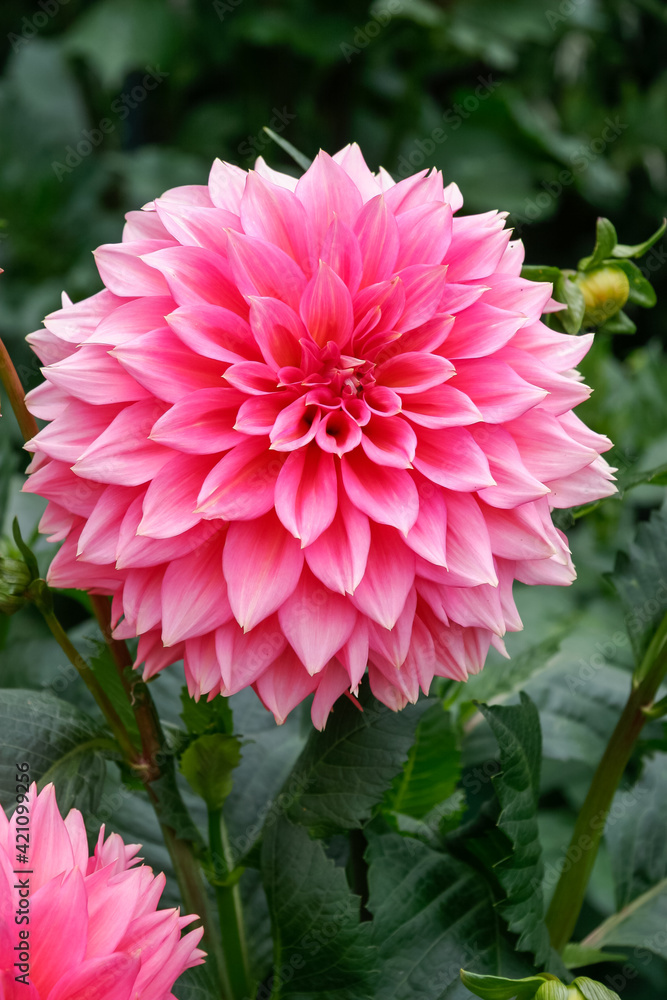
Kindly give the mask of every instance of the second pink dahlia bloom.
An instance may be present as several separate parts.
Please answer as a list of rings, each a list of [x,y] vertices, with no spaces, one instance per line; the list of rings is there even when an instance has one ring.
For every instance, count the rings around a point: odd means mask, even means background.
[[[197,948],[203,929],[180,933],[196,916],[180,916],[176,909],[156,910],[165,884],[165,875],[154,876],[150,867],[137,866],[139,845],[126,845],[117,833],[105,838],[102,826],[94,855],[90,858],[82,813],[73,808],[63,820],[51,783],[38,794],[34,783],[27,794],[27,800],[9,821],[0,806],[0,998],[8,1000],[173,1000],[172,985],[187,968],[200,964],[205,954]],[[26,816],[29,839],[26,865],[18,862],[17,844],[26,844]],[[15,914],[30,918],[15,923]]]
[[[600,456],[611,442],[586,428],[571,410],[590,394],[574,369],[593,339],[553,333],[539,319],[550,304],[550,286],[521,279],[523,245],[511,241],[501,213],[457,216],[463,202],[458,187],[425,170],[396,184],[384,170],[373,175],[355,144],[331,157],[322,152],[298,181],[259,162],[253,172],[215,161],[207,185],[175,188],[127,219],[122,242],[101,247],[95,255],[105,290],[51,314],[29,341],[44,363],[45,383],[29,395],[30,410],[51,423],[27,445],[35,454],[27,489],[50,499],[41,528],[63,544],[49,571],[51,584],[112,594],[118,637],[140,636],[138,659],[148,677],[183,656],[191,694],[231,694],[251,684],[279,721],[313,690],[313,722],[322,727],[336,698],[358,686],[367,668],[374,695],[396,710],[428,689],[435,674],[462,680],[482,667],[490,644],[521,625],[512,597],[512,582],[565,585],[575,578],[566,539],[552,524],[549,510],[590,501],[613,492],[610,469]]]

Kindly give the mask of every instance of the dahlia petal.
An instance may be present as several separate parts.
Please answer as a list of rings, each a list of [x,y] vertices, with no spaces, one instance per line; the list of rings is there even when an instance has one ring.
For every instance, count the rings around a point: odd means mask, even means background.
[[[405,307],[400,320],[395,327],[399,332],[417,327],[431,319],[438,308],[443,293],[448,271],[447,266],[413,265],[402,269],[399,274],[406,296]]]
[[[233,387],[198,390],[182,398],[169,409],[154,423],[150,433],[151,440],[182,452],[196,454],[214,454],[223,452],[241,442],[244,438],[234,427],[239,407],[245,397]]]
[[[261,176],[270,181],[291,191],[295,190],[298,178],[276,170],[268,165],[262,156],[259,156],[255,163],[255,171]]]
[[[276,376],[270,367],[260,362],[244,361],[231,365],[224,373],[224,378],[230,385],[245,393],[260,394],[273,392],[276,388]]]
[[[238,214],[240,210],[241,201],[247,180],[247,173],[235,165],[215,159],[209,175],[207,195],[215,206]]]
[[[59,504],[65,509],[78,516],[85,517],[90,515],[104,489],[104,485],[82,480],[72,472],[70,468],[59,462],[51,461],[30,475],[22,487],[23,492],[36,493]]]
[[[456,373],[452,381],[452,386],[460,390],[468,396],[479,410],[486,423],[502,423],[519,417],[545,399],[548,394],[547,389],[538,387],[523,379],[508,363],[495,357],[474,360],[458,360],[456,366]]]
[[[266,435],[270,433],[280,412],[295,399],[294,393],[284,392],[280,394],[273,393],[253,396],[246,399],[239,408],[234,426],[235,430],[241,432],[245,435]]]
[[[200,247],[176,246],[146,254],[142,259],[152,272],[162,274],[170,293],[179,306],[198,306],[202,303],[221,306],[243,317],[247,316],[247,306],[233,279],[232,270],[227,260],[215,253]]]
[[[44,324],[48,330],[59,338],[74,345],[78,345],[87,341],[102,321],[124,302],[123,298],[116,295],[106,288],[99,292],[76,303],[72,303],[64,296],[62,308],[52,312],[45,317]]]
[[[474,424],[482,420],[482,415],[471,399],[452,384],[448,383],[409,397],[402,409],[402,414],[414,423],[424,427],[436,429]]]
[[[522,461],[530,472],[543,482],[571,474],[588,465],[597,458],[598,451],[574,439],[563,426],[559,419],[541,410],[536,410],[531,413],[506,423],[506,428],[511,434],[519,450]]]
[[[314,236],[314,244],[320,246],[331,223],[336,216],[349,226],[353,226],[362,206],[362,198],[355,184],[342,167],[335,163],[329,155],[320,151],[309,168],[299,180],[295,189],[296,196],[305,207]]]
[[[328,264],[320,261],[317,271],[304,290],[299,308],[302,320],[316,343],[322,347],[331,340],[343,348],[351,337],[353,326],[353,308],[351,295],[343,282]]]
[[[148,482],[164,466],[171,456],[169,450],[149,439],[149,434],[153,425],[165,410],[165,406],[153,398],[129,405],[109,424],[107,428],[81,455],[72,470],[81,477],[100,482],[131,486]]]
[[[166,538],[178,535],[196,525],[202,518],[202,514],[196,511],[198,494],[216,462],[216,456],[186,455],[177,454],[166,463],[151,480],[143,500],[143,515],[137,530],[138,534],[154,538]]]
[[[498,308],[481,301],[456,316],[454,324],[442,349],[446,351],[447,357],[455,361],[460,358],[480,358],[492,353],[507,344],[525,320],[523,314]]]
[[[142,260],[142,256],[159,250],[174,247],[174,240],[142,240],[137,242],[102,245],[94,253],[96,266],[106,287],[117,296],[130,297],[150,295],[160,296],[167,294],[169,290],[165,279]]]
[[[399,231],[395,217],[389,210],[382,194],[379,194],[364,205],[357,218],[354,229],[360,247],[363,264],[361,286],[367,286],[385,280],[396,270],[396,262],[399,249]]]
[[[70,399],[61,419],[57,419],[44,428],[24,446],[26,451],[43,453],[50,458],[58,460],[70,465],[74,463],[82,452],[102,433],[111,420],[117,416],[121,409],[121,404],[92,406],[76,399]]]
[[[311,708],[311,719],[316,729],[323,730],[335,703],[338,699],[350,686],[350,681],[346,669],[334,658],[321,672]]]
[[[142,518],[142,510],[144,495],[140,494],[129,506],[121,525],[116,553],[116,566],[117,570],[156,566],[186,554],[211,537],[217,526],[201,522],[180,535],[170,538],[156,539],[136,533]]]
[[[413,463],[415,468],[434,483],[452,490],[474,491],[495,484],[486,455],[466,428],[454,427],[436,430],[420,427],[417,434],[418,443]]]
[[[303,555],[298,542],[286,530],[273,513],[268,513],[252,521],[235,521],[229,527],[223,555],[223,568],[228,587],[229,600],[236,619],[246,632],[276,611],[296,587],[303,567]]]
[[[125,215],[125,223],[122,233],[122,242],[130,242],[149,239],[170,240],[170,235],[162,223],[156,211],[152,209],[144,208],[145,209],[129,211]]]
[[[294,652],[289,648],[265,669],[253,686],[266,708],[273,713],[278,725],[282,724],[290,712],[306,697],[314,690],[318,682],[317,677],[309,675]]]
[[[365,455],[357,450],[344,456],[341,460],[343,483],[347,495],[357,508],[377,522],[395,527],[405,535],[417,520],[419,505],[417,491],[414,483],[407,472],[401,469],[389,468],[382,468],[373,462]]]
[[[296,309],[307,282],[305,274],[289,255],[272,244],[245,235],[229,232],[229,256],[238,287],[244,296],[267,296],[277,298]]]
[[[536,357],[553,370],[559,372],[575,368],[590,349],[594,338],[593,333],[574,336],[559,333],[538,322],[521,327],[512,339],[511,346],[526,351]]]
[[[132,1000],[134,986],[140,966],[140,958],[121,953],[116,953],[109,956],[94,958],[84,962],[64,976],[48,995],[48,1000],[105,1000],[112,995],[115,1000]]]
[[[70,863],[68,870],[64,875],[45,881],[42,874],[42,885],[31,893],[30,926],[32,931],[31,942],[30,978],[41,996],[48,996],[55,985],[70,972],[76,972],[83,960],[86,946],[87,926],[86,896],[82,873]],[[33,849],[31,860],[33,871],[37,871]],[[50,843],[46,840],[45,845],[48,849]],[[65,827],[59,814],[60,823]]]
[[[106,347],[99,345],[81,347],[76,353],[61,361],[44,369],[43,374],[48,381],[72,396],[94,405],[101,405],[114,403],[131,402],[150,398],[149,391],[124,370],[117,360],[111,357]]]
[[[394,266],[398,270],[412,265],[441,264],[451,242],[452,232],[452,210],[449,205],[437,202],[432,202],[406,210],[395,217],[400,239],[400,250]]]
[[[328,229],[320,251],[320,259],[331,267],[334,272],[340,277],[352,295],[356,294],[360,286],[363,270],[363,261],[358,239],[351,228],[344,223],[340,218],[335,217]]]
[[[138,489],[115,485],[106,487],[85,523],[77,544],[77,556],[88,562],[104,565],[115,562],[115,556],[120,528],[127,509],[138,494]]]
[[[264,671],[286,649],[287,641],[274,614],[245,634],[234,620],[215,631],[215,647],[217,664],[222,680],[223,690],[226,695],[231,695],[254,683]]]
[[[275,488],[275,510],[282,523],[294,537],[300,539],[303,548],[312,544],[331,524],[335,516],[338,503],[336,474],[333,457],[312,443],[306,447],[289,454],[279,474]]]
[[[440,312],[455,315],[466,310],[480,299],[488,291],[489,286],[485,284],[460,284],[447,280],[438,308]]]
[[[179,642],[214,630],[231,619],[232,611],[226,595],[226,589],[222,566],[223,542],[215,537],[211,542],[189,554],[170,563],[165,572],[162,587],[162,641],[165,646],[172,646]]]
[[[326,414],[317,427],[315,438],[318,445],[323,451],[341,456],[355,449],[362,441],[362,431],[357,421],[344,410],[337,410]]]
[[[133,624],[133,635],[141,634],[153,630],[159,625],[162,614],[162,583],[165,572],[160,568],[149,567],[150,568],[128,570],[122,593],[122,604],[125,615],[125,620]]]
[[[355,693],[366,671],[369,652],[369,624],[365,618],[360,616],[347,643],[338,650],[337,658],[346,670],[349,680],[349,687]]]
[[[497,217],[498,223],[494,226],[484,226],[477,223],[479,216],[470,216],[453,220],[452,241],[452,251],[448,276],[450,282],[468,281],[485,278],[497,270],[509,241],[510,230],[502,230],[503,220]]]
[[[25,397],[26,407],[37,419],[52,420],[65,411],[66,407],[70,401],[70,397],[66,392],[47,381],[45,381],[30,391]]]
[[[240,214],[244,232],[249,236],[258,238],[276,245],[287,254],[309,274],[315,262],[310,230],[306,213],[299,199],[283,186],[278,185],[250,170],[241,201]]]
[[[371,544],[363,578],[350,598],[356,608],[375,622],[387,629],[393,628],[402,612],[414,582],[415,572],[415,556],[392,528],[373,524],[371,528]]]
[[[478,627],[488,629],[501,637],[505,632],[505,623],[500,598],[499,587],[494,587],[487,585],[481,585],[476,587],[460,588],[444,586],[439,587],[443,607],[449,620],[455,622],[464,627]]]
[[[536,509],[536,505],[544,501],[538,501],[507,510],[482,505],[482,510],[491,542],[492,550],[495,556],[515,560],[548,558],[555,554],[556,550]],[[551,533],[555,534],[555,528],[551,527]]]
[[[215,207],[204,207],[181,204],[173,204],[157,198],[154,204],[159,218],[170,235],[182,245],[201,247],[222,255],[226,255],[227,245],[226,229],[241,231],[242,227],[238,215]]]
[[[71,355],[75,350],[74,346],[61,340],[46,329],[41,329],[26,335],[26,340],[43,365],[51,365],[63,360]]]
[[[446,339],[455,321],[455,317],[451,315],[436,315],[430,320],[415,329],[402,333],[400,339],[400,348],[404,353],[417,352],[430,352],[441,346]],[[384,359],[382,354],[375,360],[380,361]]]
[[[112,594],[119,586],[118,576],[112,564],[101,566],[97,564],[88,564],[77,559],[77,546],[79,531],[75,527],[66,540],[50,564],[46,579],[50,587],[63,589],[70,588],[86,590],[92,593],[101,593]]]
[[[351,143],[332,156],[333,161],[340,165],[354,182],[361,194],[364,202],[369,200],[382,191],[377,179],[367,165],[357,143]]]
[[[415,523],[405,538],[406,544],[416,553],[435,565],[447,567],[446,546],[447,506],[443,492],[429,480],[420,476],[416,478],[419,497],[419,513]]]
[[[278,299],[269,297],[251,297],[250,314],[250,323],[253,335],[265,362],[276,372],[286,366],[298,367],[301,361],[300,340],[308,336],[308,332],[298,314],[287,305]]]
[[[545,391],[545,397],[541,404],[541,408],[557,416],[564,414],[589,398],[592,390],[580,381],[574,373],[558,374],[527,352],[508,346],[497,353],[496,357],[500,362],[507,363],[517,375],[528,383],[541,388]],[[517,412],[514,416],[521,415]]]
[[[150,296],[148,297],[135,299],[118,306],[100,322],[86,342],[90,344],[101,344],[113,347],[144,334],[165,326],[165,316],[174,309],[175,304],[171,296]]]
[[[30,858],[34,876],[31,880],[31,890],[34,894],[44,885],[73,868],[74,862],[71,840],[64,822],[58,810],[54,786],[49,782],[38,796],[34,785],[29,794],[31,825],[34,838],[30,851]],[[17,814],[14,814],[9,823],[9,844],[16,844]],[[73,883],[68,891],[77,895],[77,886]]]
[[[349,639],[357,620],[357,612],[346,597],[331,592],[316,579],[306,565],[296,588],[279,609],[278,614],[281,629],[302,663],[310,674],[318,673]]]
[[[379,384],[393,389],[401,395],[419,393],[436,386],[440,385],[454,374],[455,370],[451,362],[442,357],[421,352],[410,352],[396,355],[378,365],[375,375]]]
[[[209,190],[206,185],[182,185],[167,190],[161,197],[161,201],[167,205],[189,205],[195,207],[211,207],[213,203],[210,194]],[[144,210],[151,210],[151,202],[148,206],[144,206]]]
[[[170,402],[176,402],[184,396],[197,390],[219,386],[222,373],[221,368],[217,363],[195,353],[166,327],[165,327],[136,338],[115,348],[110,352],[134,378],[157,398]]]
[[[371,661],[368,666],[368,676],[370,687],[374,697],[391,709],[396,712],[401,711],[408,703],[409,699],[401,689],[389,680],[381,670]]]
[[[593,463],[561,480],[551,480],[546,484],[551,492],[549,499],[550,505],[555,508],[567,508],[583,504],[612,495],[618,491],[613,482],[613,471],[604,459],[598,457]]]
[[[370,532],[369,519],[349,501],[343,489],[339,486],[337,511],[329,527],[305,548],[305,555],[309,568],[326,586],[336,593],[353,593],[363,577],[366,566],[370,543]]]
[[[259,517],[273,508],[276,481],[284,462],[283,456],[269,450],[267,437],[251,437],[244,440],[233,448],[217,463],[203,482],[197,500],[197,512],[207,519],[221,518],[231,521],[245,520]]]
[[[370,332],[375,332],[376,328],[384,331],[393,330],[405,310],[406,298],[406,290],[399,276],[367,286],[356,293],[353,301],[355,322],[354,342],[361,344]],[[370,316],[373,322],[368,322]]]
[[[524,464],[518,448],[511,434],[500,425],[481,425],[471,428],[471,433],[486,455],[496,485],[484,489],[479,492],[480,498],[494,507],[509,508],[538,499],[549,492],[549,488],[533,475]]]
[[[448,492],[446,499],[447,509],[447,538],[446,545],[448,569],[453,586],[475,586],[481,584],[489,584],[494,587],[498,585],[489,533],[479,506],[474,497],[464,493]],[[470,547],[470,538],[475,538],[475,545]],[[457,575],[463,582],[456,581]]]
[[[302,396],[281,411],[277,418],[270,434],[271,448],[278,451],[292,451],[308,444],[316,435],[321,418],[319,408],[314,405],[307,405]]]
[[[367,457],[380,466],[388,466],[401,469],[410,468],[414,458],[417,441],[417,436],[411,426],[400,416],[381,417],[373,416],[365,426],[361,440],[362,447]]]
[[[402,610],[393,628],[387,629],[373,622],[369,623],[369,633],[370,647],[377,663],[377,653],[385,658],[394,668],[399,669],[408,655],[417,601],[417,595],[414,586],[408,594]]]
[[[253,342],[250,327],[247,321],[235,312],[222,306],[201,303],[196,305],[184,306],[171,310],[165,318],[169,327],[189,349],[205,357],[232,364],[237,362],[259,360],[259,354]]]
[[[392,211],[397,215],[430,201],[442,200],[442,178],[437,176],[437,172],[431,173],[424,170],[402,180],[385,190],[385,196]]]

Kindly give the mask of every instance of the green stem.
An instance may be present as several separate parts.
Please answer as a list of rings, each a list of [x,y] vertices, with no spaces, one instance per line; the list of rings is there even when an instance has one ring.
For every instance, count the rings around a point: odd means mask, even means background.
[[[249,969],[243,918],[242,904],[238,882],[231,885],[217,884],[221,874],[228,877],[232,869],[230,848],[226,828],[222,814],[222,809],[209,809],[208,814],[209,841],[213,864],[215,882],[214,886],[218,908],[226,979],[230,997],[234,1000],[242,1000],[251,996],[252,985]]]
[[[137,759],[137,751],[121,719],[87,663],[72,643],[67,634],[53,612],[46,610],[38,600],[36,604],[43,616],[46,623],[55,639],[72,664],[76,669],[105,716],[128,762],[134,766]]]
[[[27,442],[38,433],[39,428],[34,418],[26,408],[24,400],[24,391],[17,373],[5,346],[0,338],[0,381],[4,387],[23,436]]]
[[[564,869],[560,877],[546,917],[552,945],[560,953],[571,937],[581,910],[610,807],[638,737],[648,717],[656,694],[667,673],[667,614],[658,628],[642,662],[635,673],[629,698],[595,773],[587,796],[577,819],[567,855],[573,859],[569,868]]]

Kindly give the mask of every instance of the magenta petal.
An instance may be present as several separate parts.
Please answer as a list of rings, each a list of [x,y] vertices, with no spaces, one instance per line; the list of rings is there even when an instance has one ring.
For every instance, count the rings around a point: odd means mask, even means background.
[[[482,415],[469,397],[449,383],[445,384],[408,397],[402,409],[402,414],[414,423],[424,427],[435,429],[473,424],[482,420]]]
[[[155,538],[165,538],[172,537],[188,530],[201,520],[202,514],[196,512],[198,495],[206,478],[215,464],[215,457],[195,455],[175,455],[162,468],[151,481],[143,501],[143,516],[137,530],[139,534]]]
[[[353,308],[350,293],[343,282],[327,263],[320,261],[318,269],[304,291],[300,306],[300,315],[315,342],[322,347],[331,340],[342,348],[347,344],[351,336],[353,327]]]
[[[289,648],[262,673],[254,685],[255,690],[267,709],[273,713],[277,723],[281,725],[293,708],[311,693],[318,683],[317,677],[309,675],[294,651]]]
[[[312,674],[319,672],[349,638],[357,620],[357,612],[346,597],[331,592],[318,581],[305,566],[300,581],[296,588],[279,609],[278,616],[283,633],[305,667]]]
[[[250,629],[276,611],[297,585],[303,565],[303,554],[297,540],[293,538],[272,512],[252,521],[238,521],[231,524],[226,539],[223,560],[224,575],[228,585],[228,596],[235,618],[246,631]]]
[[[64,876],[54,878],[44,884],[32,894],[30,915],[31,941],[31,979],[41,996],[48,996],[50,991],[67,973],[76,970],[82,962],[86,948],[88,918],[83,876],[79,868],[71,868]],[[33,855],[31,862],[34,869],[35,860]]]
[[[339,663],[337,659],[333,659],[324,669],[318,677],[319,682],[316,690],[311,709],[311,717],[314,727],[320,730],[324,729],[329,715],[333,708],[334,704],[338,699],[350,686],[350,680],[346,669]]]
[[[204,481],[199,493],[197,511],[207,519],[218,518],[233,521],[257,518],[273,508],[276,481],[284,461],[284,457],[269,450],[267,437],[248,437],[228,452],[215,466]]]
[[[298,314],[287,305],[278,299],[269,297],[251,297],[250,322],[254,338],[266,363],[276,372],[287,366],[298,367],[301,362],[301,353],[300,340],[308,335],[306,328]]]
[[[340,217],[335,217],[328,230],[320,251],[320,259],[329,265],[332,269],[342,280],[352,295],[356,293],[360,284],[363,270],[363,261],[358,239],[351,228],[341,221]]]
[[[466,428],[457,427],[435,430],[421,427],[418,431],[418,444],[413,464],[415,468],[434,483],[454,490],[473,491],[495,484],[485,453]]]
[[[410,330],[431,319],[438,309],[447,277],[447,266],[412,265],[400,271],[400,277],[405,290],[406,302],[402,317],[396,325],[398,331]]]
[[[451,377],[455,371],[454,365],[444,357],[420,352],[398,354],[378,365],[375,375],[379,384],[393,389],[401,395],[419,393],[441,384]]]
[[[368,517],[356,508],[348,499],[344,490],[339,487],[338,494],[338,509],[330,526],[305,549],[305,556],[311,571],[331,590],[338,593],[353,593],[361,580],[365,570],[370,544],[370,530]]]
[[[307,405],[302,396],[283,409],[276,419],[273,429],[270,434],[271,448],[277,451],[292,451],[309,443],[316,435],[321,418],[319,407],[315,405]]]
[[[148,482],[166,463],[171,456],[170,451],[149,438],[152,426],[164,412],[166,406],[153,399],[135,403],[127,407],[110,423],[108,427],[82,455],[73,467],[74,472],[85,478],[100,482],[131,486]]]
[[[332,221],[337,217],[349,226],[353,226],[362,205],[362,198],[355,184],[341,167],[337,165],[329,155],[320,151],[309,168],[297,183],[295,193],[306,209],[313,232],[316,246],[321,244]]]
[[[362,286],[367,286],[389,278],[396,269],[396,261],[399,249],[399,231],[396,220],[388,208],[383,195],[380,194],[365,204],[356,221],[355,230],[361,251],[363,262]]]
[[[214,455],[225,451],[242,441],[243,437],[234,427],[239,406],[246,397],[235,388],[219,388],[198,390],[182,398],[155,422],[149,435],[152,440],[181,452],[204,455],[209,454]]]
[[[436,264],[442,263],[451,241],[452,233],[452,211],[450,206],[442,203],[432,202],[402,212],[396,219],[400,241],[400,249],[395,266],[397,270],[413,265]]]
[[[343,482],[347,495],[354,504],[374,521],[395,527],[405,535],[417,520],[419,506],[417,490],[407,471],[388,467],[384,468],[377,465],[358,449],[341,459]]]
[[[211,542],[180,559],[172,561],[166,569],[162,586],[162,639],[165,646],[172,646],[181,641],[212,631],[231,619],[232,611],[226,596],[226,589],[222,566],[223,543],[215,537]]]
[[[222,306],[201,303],[196,306],[182,306],[169,312],[165,319],[168,325],[182,342],[193,351],[205,357],[232,364],[236,362],[250,360],[259,360],[259,354],[253,342],[250,327],[247,321],[235,312]]]
[[[361,439],[362,447],[367,457],[380,466],[388,466],[401,469],[410,468],[414,456],[417,443],[417,436],[409,423],[400,416],[381,417],[374,414],[365,427]]]
[[[174,309],[174,300],[169,296],[150,296],[136,299],[118,306],[102,320],[86,342],[104,344],[111,347],[165,326],[165,316]]]
[[[101,245],[94,253],[95,261],[102,280],[107,288],[116,295],[130,297],[149,295],[166,295],[169,290],[164,278],[141,259],[143,255],[150,254],[165,248],[171,249],[174,245],[174,241],[152,240]]]
[[[48,1000],[107,1000],[111,996],[116,1000],[132,1000],[134,984],[137,978],[141,962],[140,956],[133,957],[124,953],[116,953],[112,955],[87,960],[60,980],[54,990],[48,994]]]
[[[282,523],[295,537],[300,539],[303,547],[311,545],[331,524],[337,509],[337,481],[333,457],[312,443],[306,447],[291,453],[280,471],[275,488],[275,509]]]
[[[101,345],[84,346],[74,354],[60,362],[45,368],[43,373],[50,383],[79,399],[95,405],[136,401],[150,397],[149,391],[141,385],[108,353],[108,349]]]
[[[241,294],[233,279],[232,270],[227,260],[218,254],[200,247],[184,246],[177,246],[148,254],[143,259],[154,271],[163,274],[172,296],[179,306],[198,306],[203,303],[221,306],[237,313],[243,317],[247,315],[247,307]]]
[[[275,245],[291,257],[308,274],[316,264],[312,247],[309,221],[302,204],[293,193],[250,170],[241,202],[240,214],[244,232],[249,236],[258,238]]]
[[[364,576],[351,598],[353,604],[363,613],[383,627],[389,629],[393,628],[403,609],[414,582],[415,572],[415,555],[403,542],[395,530],[381,525],[371,525],[371,544]]]
[[[490,423],[501,423],[516,418],[540,403],[548,394],[546,390],[535,386],[521,378],[509,365],[495,358],[486,358],[473,361],[457,361],[456,374],[452,381],[451,385],[465,393],[480,411],[485,422]]]
[[[224,367],[217,362],[197,354],[184,344],[172,331],[165,327],[134,339],[113,349],[112,354],[131,375],[157,398],[172,403],[197,390],[219,386]]]
[[[277,298],[296,309],[307,280],[303,271],[286,253],[272,244],[241,234],[229,233],[229,256],[239,289],[246,297],[255,296],[267,296]]]
[[[447,567],[446,543],[447,509],[444,492],[429,480],[417,474],[416,479],[419,496],[419,512],[416,522],[405,538],[407,545],[426,560],[438,566]]]

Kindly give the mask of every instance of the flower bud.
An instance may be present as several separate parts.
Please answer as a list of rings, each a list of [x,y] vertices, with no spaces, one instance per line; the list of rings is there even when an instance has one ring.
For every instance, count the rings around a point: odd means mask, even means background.
[[[619,267],[608,266],[595,269],[589,272],[580,273],[575,280],[583,295],[586,307],[583,322],[583,326],[599,326],[620,311],[627,301],[630,289],[628,277]]]
[[[31,582],[31,574],[26,565],[22,560],[6,556],[0,555],[0,611],[10,616],[20,610],[27,601],[25,593]]]

